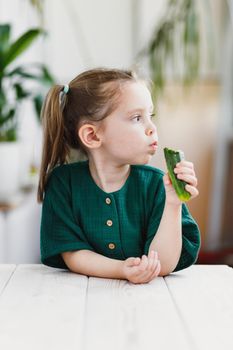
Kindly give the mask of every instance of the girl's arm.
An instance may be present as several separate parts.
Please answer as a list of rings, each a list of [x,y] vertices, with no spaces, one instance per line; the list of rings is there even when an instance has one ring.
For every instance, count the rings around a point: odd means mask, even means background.
[[[137,258],[131,257],[123,261],[119,260],[112,259],[101,255],[92,251],[86,250],[78,250],[80,251],[66,252],[61,254],[66,264],[71,271],[89,276],[93,276],[97,277],[108,278],[125,279],[135,284],[140,283],[147,283],[158,276],[161,268],[157,253],[151,251],[148,255],[148,257],[144,255],[141,259],[138,256]]]
[[[125,279],[123,271],[123,265],[124,261],[109,258],[89,250],[78,250],[80,251],[66,252],[62,253],[62,256],[68,268],[72,271],[76,273],[83,274],[89,276],[93,276],[97,277],[108,278]]]
[[[182,247],[182,203],[176,194],[168,174],[164,175],[164,183],[166,194],[165,206],[158,230],[157,231],[154,238],[151,243],[149,249],[149,253],[152,249],[157,251],[161,264],[160,276],[168,275],[170,273],[174,270],[180,258]],[[198,195],[197,184],[197,180],[192,162],[182,161],[177,164],[174,171],[179,179],[184,181],[188,184],[185,187],[187,191],[191,193],[191,199]]]
[[[181,252],[182,246],[182,237],[181,216],[182,206],[181,204],[175,205],[170,204],[166,202],[160,224],[155,236],[151,243],[149,248],[149,252],[152,250],[157,250],[158,254],[160,260],[161,266],[160,276],[165,276],[172,272],[175,268],[179,260]]]

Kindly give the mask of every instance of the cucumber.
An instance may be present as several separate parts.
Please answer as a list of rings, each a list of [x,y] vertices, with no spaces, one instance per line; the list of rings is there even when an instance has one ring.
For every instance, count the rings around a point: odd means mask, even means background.
[[[175,172],[174,174],[174,169],[177,163],[184,159],[184,154],[183,152],[179,150],[175,150],[167,148],[164,148],[164,154],[170,179],[171,179],[172,184],[176,192],[176,193],[181,201],[188,201],[192,195],[187,191],[185,189],[186,182],[179,179],[177,179]]]

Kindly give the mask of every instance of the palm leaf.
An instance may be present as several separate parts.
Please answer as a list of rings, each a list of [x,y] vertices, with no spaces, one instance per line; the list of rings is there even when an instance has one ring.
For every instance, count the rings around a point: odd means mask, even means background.
[[[9,47],[10,29],[10,25],[6,24],[4,25],[0,25],[0,75],[1,73],[1,72],[4,60],[4,53],[7,49]]]
[[[40,116],[43,102],[44,98],[45,97],[39,94],[35,96],[34,95],[33,101],[34,107],[38,121],[40,122]]]
[[[5,124],[14,118],[16,112],[14,108],[12,108],[5,114],[7,115],[1,116],[0,121],[0,126],[4,125]]]
[[[8,47],[9,45],[10,33],[10,29],[11,29],[9,24],[3,24],[5,25],[0,25],[0,52],[4,52]]]
[[[48,70],[46,66],[43,64],[38,64],[34,65],[31,65],[27,67],[27,69],[21,66],[13,69],[12,71],[6,73],[6,76],[9,77],[18,76],[24,78],[31,79],[29,80],[34,80],[46,85],[46,84],[50,85],[55,83],[55,79],[54,78]]]
[[[40,29],[31,29],[25,33],[20,37],[11,45],[7,51],[4,56],[3,65],[3,69],[7,66],[19,56],[34,42],[37,37],[43,33],[44,32]]]

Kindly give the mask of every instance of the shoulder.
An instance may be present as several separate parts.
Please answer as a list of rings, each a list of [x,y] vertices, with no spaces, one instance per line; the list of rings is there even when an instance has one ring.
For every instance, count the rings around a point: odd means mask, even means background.
[[[82,161],[78,162],[67,164],[60,165],[55,167],[52,171],[49,176],[49,179],[56,178],[62,178],[66,179],[72,175],[74,173],[75,173],[79,174],[82,169],[84,168],[86,161]]]
[[[67,189],[70,187],[71,180],[74,176],[77,178],[83,174],[83,170],[85,166],[85,161],[81,161],[79,162],[72,163],[68,164],[65,164],[57,166],[53,169],[49,175],[47,183],[46,188],[50,188],[54,186],[60,185]]]

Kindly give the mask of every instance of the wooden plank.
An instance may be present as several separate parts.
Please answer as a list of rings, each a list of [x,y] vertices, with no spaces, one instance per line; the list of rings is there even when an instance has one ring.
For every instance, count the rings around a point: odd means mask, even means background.
[[[114,280],[95,278],[93,277],[89,279],[85,326],[85,350],[103,350],[107,349],[116,350],[145,350],[157,349],[161,350],[180,349],[193,349],[189,344],[189,340],[184,331],[183,326],[177,314],[163,278],[158,278],[146,284],[135,285],[123,280]]]
[[[82,344],[83,324],[85,309],[87,282],[88,280],[86,276],[79,275],[63,270],[46,267],[42,265],[19,265],[3,293],[0,299],[0,349],[9,350],[17,349],[32,350],[46,350],[83,349]]]
[[[16,267],[16,265],[11,264],[7,265],[0,265],[0,297],[3,291],[10,279]]]
[[[194,347],[199,350],[204,350],[209,349],[213,350],[226,349],[233,349],[233,338],[232,334],[233,322],[233,269],[225,265],[195,265],[189,268],[170,275],[164,279],[167,285],[176,306],[177,311],[187,328],[187,331],[191,336]]]

